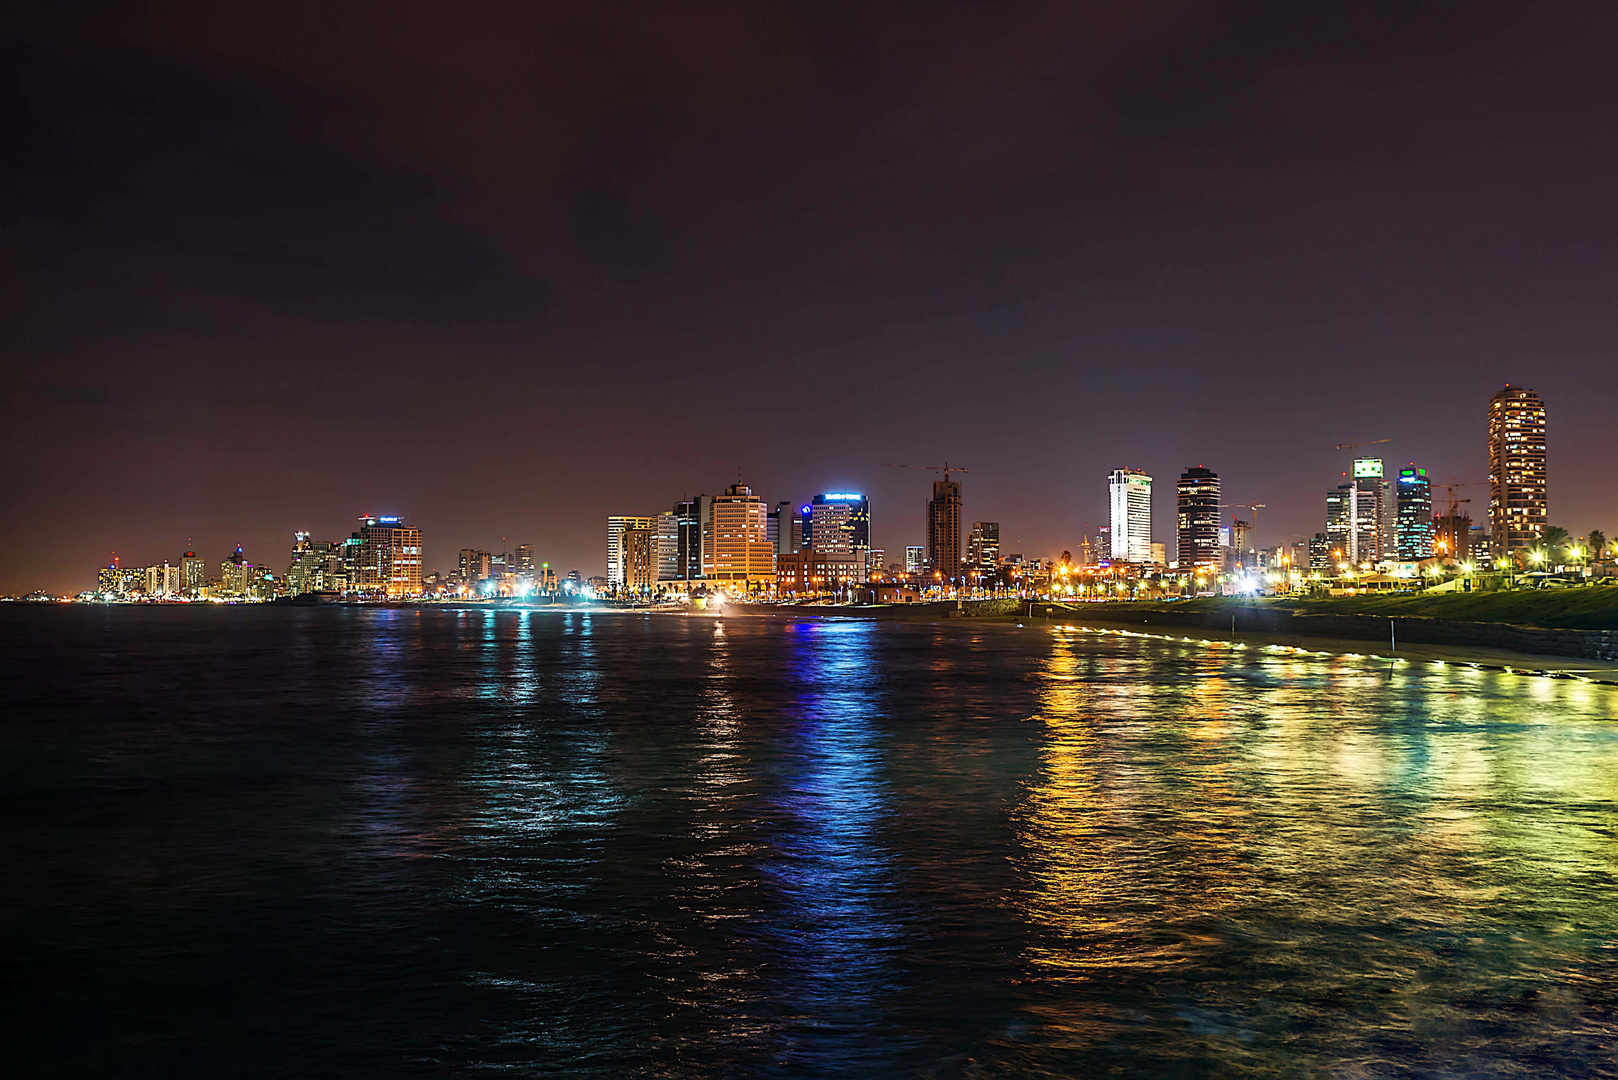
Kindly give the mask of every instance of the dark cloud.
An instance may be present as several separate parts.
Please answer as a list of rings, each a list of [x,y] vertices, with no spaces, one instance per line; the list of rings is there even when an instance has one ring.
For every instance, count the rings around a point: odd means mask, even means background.
[[[1600,7],[1478,3],[770,3],[207,4],[196,0],[131,0],[7,11],[11,86],[0,175],[6,425],[0,437],[0,588],[75,584],[108,546],[168,552],[175,534],[278,550],[292,527],[339,533],[356,512],[391,506],[427,527],[430,562],[522,533],[561,565],[599,570],[601,519],[724,485],[740,465],[769,499],[860,486],[876,498],[876,534],[890,550],[918,541],[926,483],[881,461],[966,461],[968,516],[1002,521],[1004,536],[1028,554],[1059,552],[1105,513],[1105,473],[1128,463],[1158,476],[1159,532],[1170,529],[1172,476],[1192,461],[1220,470],[1232,498],[1263,502],[1269,541],[1315,532],[1348,435],[1397,438],[1388,454],[1478,481],[1484,401],[1503,381],[1537,383],[1552,412],[1552,516],[1578,530],[1615,521],[1611,295],[1618,286],[1612,11]]]
[[[7,240],[14,260],[29,267],[32,287],[51,299],[34,310],[35,330],[56,341],[89,331],[111,332],[152,319],[162,296],[197,292],[223,295],[315,317],[450,323],[535,316],[542,309],[546,290],[492,239],[454,219],[451,195],[435,179],[344,147],[328,134],[347,104],[189,67],[129,50],[60,51],[14,41],[0,55],[19,93],[7,113],[3,135],[9,148],[1,181],[11,226]]]

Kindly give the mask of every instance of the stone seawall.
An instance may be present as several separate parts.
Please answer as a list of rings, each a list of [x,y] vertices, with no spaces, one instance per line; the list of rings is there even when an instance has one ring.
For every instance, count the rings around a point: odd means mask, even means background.
[[[1138,608],[1133,605],[1066,605],[1035,601],[1024,603],[1023,613],[1036,617],[1079,620],[1086,619],[1122,624],[1261,632],[1388,642],[1391,629],[1398,642],[1458,645],[1606,661],[1618,660],[1618,630],[1556,630],[1497,623],[1470,622],[1419,617],[1334,614],[1299,614],[1287,609],[1266,607],[1236,608],[1223,611],[1180,611]]]

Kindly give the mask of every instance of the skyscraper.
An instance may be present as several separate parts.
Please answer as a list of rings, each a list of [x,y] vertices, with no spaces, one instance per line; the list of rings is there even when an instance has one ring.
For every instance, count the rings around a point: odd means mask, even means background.
[[[1116,470],[1109,475],[1111,538],[1111,559],[1143,564],[1151,560],[1151,477],[1140,470],[1125,468]]]
[[[623,588],[631,592],[640,593],[648,592],[654,587],[657,577],[657,542],[655,528],[626,528],[620,535],[620,550],[622,554],[620,573]]]
[[[221,562],[221,591],[223,595],[236,597],[245,595],[249,581],[249,574],[252,568],[250,563],[246,560],[243,547],[239,545]]]
[[[468,589],[475,592],[480,584],[491,576],[492,564],[492,556],[490,552],[476,549],[461,549],[458,558],[458,573],[462,583]]]
[[[1425,470],[1412,467],[1400,470],[1396,486],[1396,550],[1398,559],[1410,561],[1430,558],[1433,553],[1433,522],[1430,483]]]
[[[998,567],[1000,556],[1000,545],[999,524],[995,522],[973,522],[967,541],[967,561],[971,568],[981,573],[991,573]]]
[[[1449,560],[1466,561],[1470,556],[1470,538],[1473,529],[1470,515],[1457,513],[1453,516],[1446,514],[1435,516],[1433,523],[1435,554]]]
[[[959,482],[946,479],[933,482],[933,498],[928,502],[927,519],[927,555],[930,571],[946,582],[961,577],[961,511],[962,507],[961,488]]]
[[[870,506],[868,498],[858,493],[837,492],[817,494],[811,501],[803,536],[803,545],[811,550],[842,554],[870,548]]]
[[[182,590],[188,595],[194,595],[203,588],[206,581],[205,561],[192,550],[187,550],[182,557],[180,565]]]
[[[1232,548],[1239,566],[1244,569],[1256,569],[1256,554],[1253,549],[1252,524],[1241,518],[1233,516],[1230,531]]]
[[[1221,497],[1221,486],[1218,474],[1202,466],[1188,467],[1179,479],[1177,487],[1177,557],[1180,570],[1185,571],[1200,567],[1213,567],[1219,565],[1219,509]]]
[[[772,582],[775,572],[775,551],[768,539],[766,506],[745,484],[737,483],[728,487],[722,495],[711,499],[708,526],[704,533],[713,540],[712,559],[704,549],[705,576],[717,584],[747,587]]]
[[[524,577],[532,580],[535,575],[534,548],[532,544],[518,544],[512,566],[513,573],[520,577]]]
[[[671,511],[662,512],[656,519],[657,569],[656,580],[663,582],[691,581],[702,577],[702,523],[698,516],[699,503],[694,500],[675,502]]]
[[[1353,461],[1352,483],[1356,494],[1349,507],[1352,553],[1355,562],[1375,561],[1386,554],[1385,501],[1384,462],[1379,458],[1358,458]]]
[[[295,596],[322,591],[330,588],[331,564],[336,545],[330,542],[311,541],[309,532],[296,532],[286,579],[289,594]]]
[[[905,547],[905,573],[913,575],[922,575],[926,570],[925,556],[926,550],[923,545],[910,545]]]
[[[651,517],[618,515],[609,516],[607,526],[607,580],[610,587],[620,587],[625,584],[622,575],[623,559],[621,547],[621,535],[626,528],[649,529],[654,528],[654,521]]]
[[[679,523],[674,511],[662,511],[656,517],[655,526],[657,549],[657,581],[668,582],[679,580]]]
[[[1546,427],[1545,409],[1537,392],[1509,385],[1491,398],[1489,409],[1489,534],[1493,554],[1500,558],[1520,549],[1537,545],[1543,536],[1547,521]]]
[[[420,596],[422,591],[422,530],[406,524],[397,516],[368,516],[361,517],[362,527],[350,537],[358,542],[358,552],[353,556],[356,575],[349,578],[348,587],[354,591],[397,599]]]
[[[779,503],[769,512],[768,519],[769,539],[777,554],[782,555],[795,553],[803,547],[803,528],[804,520],[797,505],[784,501]]]

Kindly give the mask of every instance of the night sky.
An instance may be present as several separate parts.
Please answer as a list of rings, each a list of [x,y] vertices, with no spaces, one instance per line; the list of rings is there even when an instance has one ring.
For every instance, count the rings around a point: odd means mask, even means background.
[[[1539,389],[1549,411],[1551,523],[1618,534],[1618,137],[1618,8],[1595,4],[773,4],[94,4],[6,19],[4,424],[0,591],[85,589],[116,549],[127,566],[177,559],[190,541],[214,565],[234,545],[283,570],[295,529],[339,539],[363,512],[400,514],[425,529],[428,568],[453,570],[456,549],[531,542],[556,569],[604,573],[606,514],[651,512],[742,478],[769,501],[854,489],[873,496],[873,541],[890,552],[921,540],[930,476],[883,462],[964,463],[965,518],[1001,521],[1005,551],[1052,556],[1106,520],[1106,472],[1128,465],[1155,475],[1156,540],[1172,543],[1174,478],[1191,463],[1218,470],[1230,501],[1262,501],[1261,545],[1322,529],[1324,494],[1348,463],[1337,442],[1382,438],[1390,465],[1414,461],[1440,479],[1485,480],[1485,403],[1507,381]]]

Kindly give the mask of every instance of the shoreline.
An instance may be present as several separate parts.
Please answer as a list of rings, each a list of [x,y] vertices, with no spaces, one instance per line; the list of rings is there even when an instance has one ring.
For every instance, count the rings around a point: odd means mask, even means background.
[[[1038,614],[957,614],[942,612],[905,612],[898,608],[838,611],[825,608],[814,610],[747,605],[745,610],[724,612],[721,617],[783,617],[915,623],[967,623],[1005,626],[1067,628],[1099,634],[1141,638],[1180,644],[1289,650],[1305,654],[1350,656],[1386,663],[1431,663],[1530,677],[1559,678],[1618,688],[1618,662],[1459,644],[1399,643],[1390,651],[1388,642],[1335,636],[1298,634],[1272,630],[1219,630],[1195,626],[1142,629],[1150,623],[1129,623],[1084,617],[1084,613],[1064,608],[1048,617]]]

